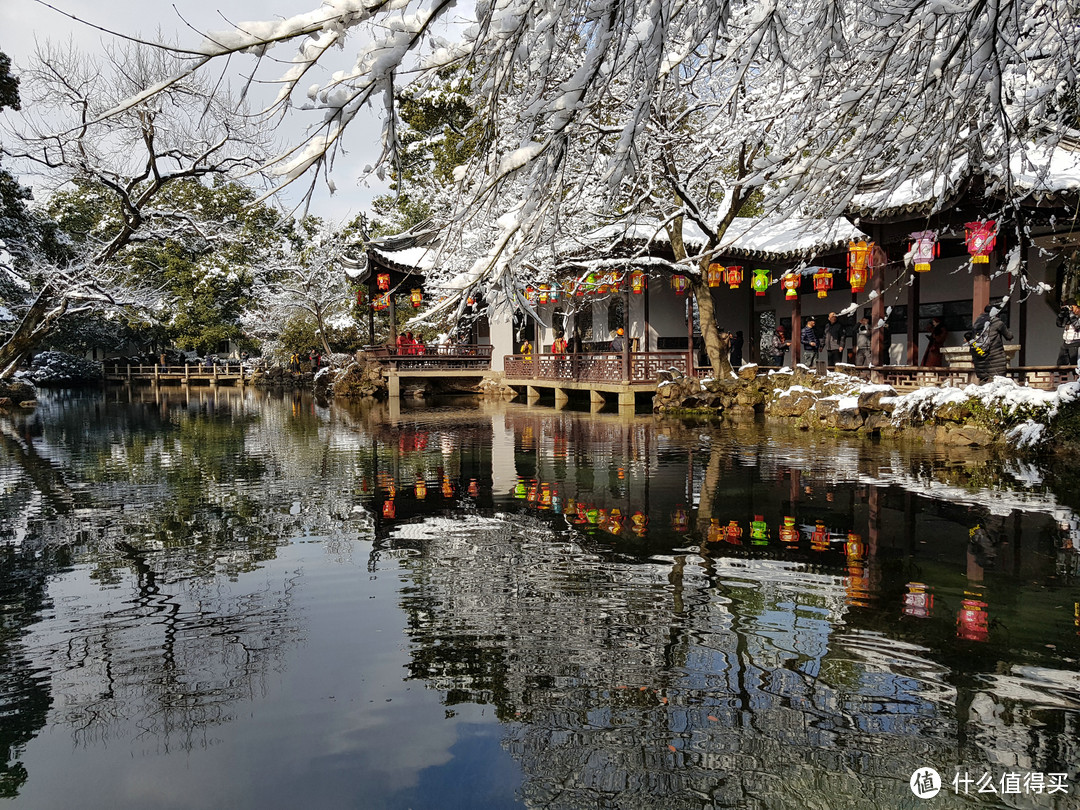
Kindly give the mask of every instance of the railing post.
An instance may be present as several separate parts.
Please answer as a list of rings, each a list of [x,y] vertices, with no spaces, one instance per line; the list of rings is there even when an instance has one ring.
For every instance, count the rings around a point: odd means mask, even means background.
[[[126,375],[129,382],[131,379],[131,366],[129,362],[127,365],[126,363]]]

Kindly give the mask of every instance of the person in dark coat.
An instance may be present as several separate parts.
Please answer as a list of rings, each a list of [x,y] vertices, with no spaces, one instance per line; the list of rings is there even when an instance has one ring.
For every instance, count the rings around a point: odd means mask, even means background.
[[[1004,340],[1013,340],[1013,336],[992,306],[987,305],[982,316],[972,325],[972,360],[979,383],[985,383],[995,376],[1003,375],[1007,367],[1007,360],[1004,348]],[[985,326],[987,332],[985,351],[981,354],[974,348],[976,343],[984,343],[982,336]]]
[[[743,363],[744,336],[742,331],[736,331],[731,343],[730,362],[733,369],[737,369],[741,367]]]
[[[802,329],[800,335],[800,340],[805,360],[805,365],[812,367],[816,365],[820,348],[818,339],[814,328],[816,320],[812,317],[807,319],[806,324]]]
[[[1078,352],[1080,352],[1080,304],[1074,302],[1067,306],[1063,306],[1060,310],[1055,323],[1059,328],[1063,328],[1062,344],[1057,359],[1057,365],[1062,366],[1066,365],[1076,367],[1078,360]]]
[[[835,312],[830,312],[823,336],[828,365],[833,366],[842,361],[845,341],[844,328]]]

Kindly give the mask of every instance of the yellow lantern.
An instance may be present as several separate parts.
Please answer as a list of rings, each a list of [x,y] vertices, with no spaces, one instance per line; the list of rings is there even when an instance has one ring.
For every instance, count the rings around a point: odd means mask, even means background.
[[[833,273],[826,268],[821,268],[814,274],[813,278],[814,288],[817,292],[817,298],[823,298],[827,297],[827,293],[833,286]]]
[[[411,303],[414,308],[419,308],[422,303],[422,292],[420,288],[415,288],[411,291],[411,295],[410,297]]]
[[[707,274],[707,280],[709,287],[719,287],[725,277],[725,268],[718,263],[712,263],[708,265]]]
[[[863,291],[868,280],[872,276],[871,259],[875,244],[862,240],[858,242],[850,242],[847,261],[848,267],[848,279],[852,292],[858,293]]]
[[[799,289],[801,282],[801,273],[797,272],[789,272],[784,274],[781,280],[782,287],[785,291],[785,299],[792,300],[799,298]]]
[[[643,293],[646,287],[646,277],[644,272],[640,271],[633,271],[630,275],[630,284],[632,293],[639,295]]]

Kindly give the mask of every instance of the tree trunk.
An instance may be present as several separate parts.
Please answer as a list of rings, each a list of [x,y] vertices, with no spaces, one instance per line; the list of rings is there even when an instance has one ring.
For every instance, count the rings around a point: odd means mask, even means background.
[[[724,379],[732,376],[729,348],[724,345],[731,343],[722,339],[715,317],[714,303],[711,294],[711,290],[705,279],[700,277],[692,279],[692,286],[697,303],[700,329],[706,351],[716,379]]]
[[[54,302],[50,299],[51,286],[48,282],[31,305],[13,334],[0,347],[0,379],[11,379],[23,361],[32,351],[38,340],[63,313],[66,309],[66,301]],[[51,313],[49,305],[53,304]]]

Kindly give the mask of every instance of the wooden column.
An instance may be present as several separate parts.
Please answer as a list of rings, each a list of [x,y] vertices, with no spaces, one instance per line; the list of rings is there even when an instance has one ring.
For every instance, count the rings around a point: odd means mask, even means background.
[[[631,331],[630,324],[631,320],[630,309],[631,304],[629,284],[627,280],[626,288],[624,292],[624,314],[622,355],[623,379],[624,383],[629,384],[631,377],[630,346],[631,338]]]
[[[1027,366],[1027,356],[1028,306],[1027,295],[1021,298],[1018,307],[1018,319],[1016,335],[1020,346],[1017,358],[1018,365],[1022,367]],[[1020,266],[1021,279],[1019,281],[1022,286],[1027,273],[1029,254],[1029,241],[1021,235],[1020,252],[1021,261]]]
[[[907,365],[916,366],[919,362],[919,322],[918,315],[920,303],[920,292],[921,274],[912,271],[913,279],[908,287],[907,304],[908,313],[906,359]],[[908,272],[906,268],[901,272]]]
[[[790,341],[791,349],[791,361],[792,369],[801,359],[801,338],[800,340],[802,326],[801,321],[801,293],[792,300],[792,318],[791,333],[788,337]]]
[[[390,335],[390,345],[396,349],[398,333],[396,323],[396,309],[395,296],[391,293],[388,297],[388,304]]]

